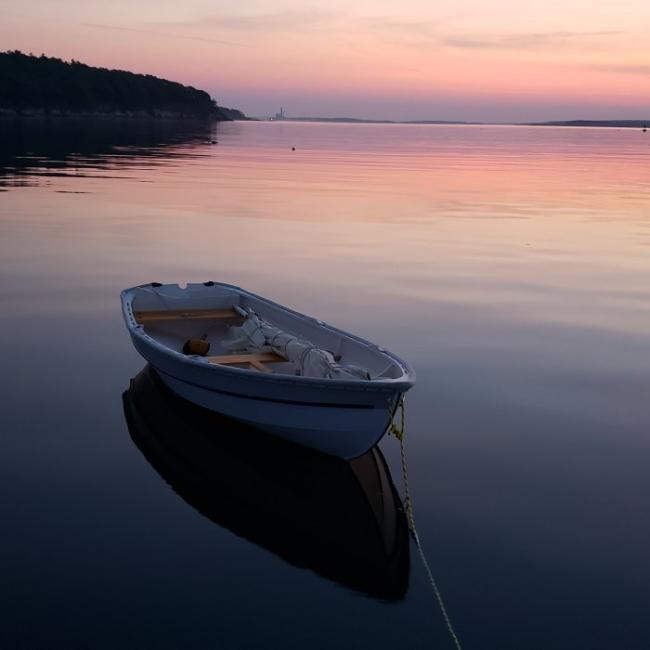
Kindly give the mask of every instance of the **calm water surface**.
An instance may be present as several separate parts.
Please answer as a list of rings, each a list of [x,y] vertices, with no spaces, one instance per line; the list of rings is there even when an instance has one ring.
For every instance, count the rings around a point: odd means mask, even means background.
[[[1,648],[451,648],[451,642],[413,548],[396,570],[392,591],[375,584],[340,552],[365,515],[345,468],[287,462],[281,449],[262,456],[252,437],[236,451],[162,448],[156,436],[193,441],[196,434],[157,393],[140,403],[152,430],[127,426],[122,395],[145,364],[131,346],[121,319],[118,291],[137,283],[217,280],[234,283],[364,336],[406,357],[416,369],[419,381],[407,399],[407,450],[416,517],[427,554],[464,649],[649,648],[650,518],[650,137],[634,130],[255,123],[220,124],[216,135],[200,125],[72,124],[55,126],[33,122],[0,124],[0,353],[3,359],[0,473]],[[398,445],[386,438],[380,446],[397,488],[402,489]],[[213,435],[229,446],[238,430],[221,427]]]

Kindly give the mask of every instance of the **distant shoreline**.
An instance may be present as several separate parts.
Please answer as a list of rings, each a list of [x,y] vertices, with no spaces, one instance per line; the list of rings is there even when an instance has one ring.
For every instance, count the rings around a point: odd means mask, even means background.
[[[174,122],[205,122],[244,121],[282,123],[304,123],[390,125],[477,126],[504,126],[592,128],[618,128],[646,130],[650,131],[650,120],[577,120],[521,123],[452,121],[438,120],[405,121],[353,118],[287,117],[281,120],[261,117],[249,117],[242,114],[237,115],[238,111],[233,111],[226,119],[212,115],[204,116],[166,111],[85,111],[81,112],[34,109],[19,111],[0,107],[0,119],[57,120],[120,120]],[[231,111],[218,107],[223,111]]]
[[[592,127],[623,128],[637,128],[641,129],[650,127],[650,120],[570,120],[568,121],[558,121],[536,122],[521,124],[527,126],[552,126],[575,127],[584,127],[588,128]]]
[[[462,121],[436,120],[403,121],[391,120],[377,120],[361,118],[343,117],[309,117],[302,116],[298,117],[286,117],[281,119],[273,118],[268,119],[265,121],[282,122],[311,122],[334,123],[367,124],[415,124],[454,125],[484,125],[487,123]]]
[[[531,122],[483,122],[440,120],[412,120],[408,121],[388,120],[377,120],[360,118],[340,117],[286,117],[282,119],[270,118],[265,121],[278,122],[302,122],[348,124],[377,124],[410,125],[453,125],[490,126],[525,126],[548,127],[573,127],[596,128],[634,128],[641,129],[646,128],[650,129],[650,120],[578,120]]]

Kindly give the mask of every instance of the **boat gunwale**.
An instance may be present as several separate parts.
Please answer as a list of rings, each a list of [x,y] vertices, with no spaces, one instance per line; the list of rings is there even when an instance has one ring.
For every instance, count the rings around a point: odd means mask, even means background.
[[[255,370],[209,363],[202,357],[183,354],[163,344],[146,332],[144,326],[135,319],[132,304],[137,290],[151,287],[158,288],[159,284],[150,282],[124,289],[120,294],[123,314],[129,332],[152,345],[181,363],[200,368],[208,368],[220,374],[232,374],[274,384],[304,385],[322,388],[326,386],[331,389],[352,389],[363,392],[405,392],[415,384],[415,373],[410,364],[385,348],[354,334],[340,329],[314,317],[301,313],[286,306],[232,284],[211,281],[208,283],[189,283],[183,290],[177,282],[159,286],[173,286],[184,292],[190,284],[202,284],[207,287],[221,287],[233,290],[243,295],[253,298],[301,319],[310,321],[318,326],[335,334],[352,340],[373,350],[395,362],[402,371],[402,376],[398,378],[381,378],[364,381],[334,378],[320,378],[277,374],[273,373],[261,373]]]

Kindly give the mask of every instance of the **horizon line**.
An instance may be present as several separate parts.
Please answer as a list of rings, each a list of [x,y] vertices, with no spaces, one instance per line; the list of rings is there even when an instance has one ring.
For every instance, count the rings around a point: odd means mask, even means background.
[[[261,115],[252,117],[260,121],[295,122],[328,122],[351,123],[411,125],[464,125],[487,126],[594,126],[625,127],[650,127],[650,119],[611,118],[605,119],[598,119],[580,118],[526,121],[492,121],[464,120],[436,119],[403,120],[363,118],[344,116],[285,116],[279,118],[277,114],[265,116]]]

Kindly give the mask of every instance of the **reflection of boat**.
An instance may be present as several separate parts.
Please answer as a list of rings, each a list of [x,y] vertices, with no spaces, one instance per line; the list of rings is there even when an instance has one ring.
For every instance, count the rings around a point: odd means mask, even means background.
[[[414,383],[414,374],[406,362],[376,345],[232,285],[208,282],[186,286],[151,284],[135,287],[122,292],[122,304],[125,320],[136,349],[158,372],[161,378],[173,391],[192,402],[295,442],[342,458],[355,458],[372,448],[385,433],[401,397]]]
[[[382,454],[376,447],[352,462],[335,458],[259,433],[236,422],[190,404],[170,391],[148,365],[133,380],[123,397],[125,413],[131,437],[150,463],[183,499],[217,524],[271,551],[294,565],[308,568],[325,577],[378,598],[393,600],[404,596],[408,587],[409,563],[409,539],[403,509]]]

